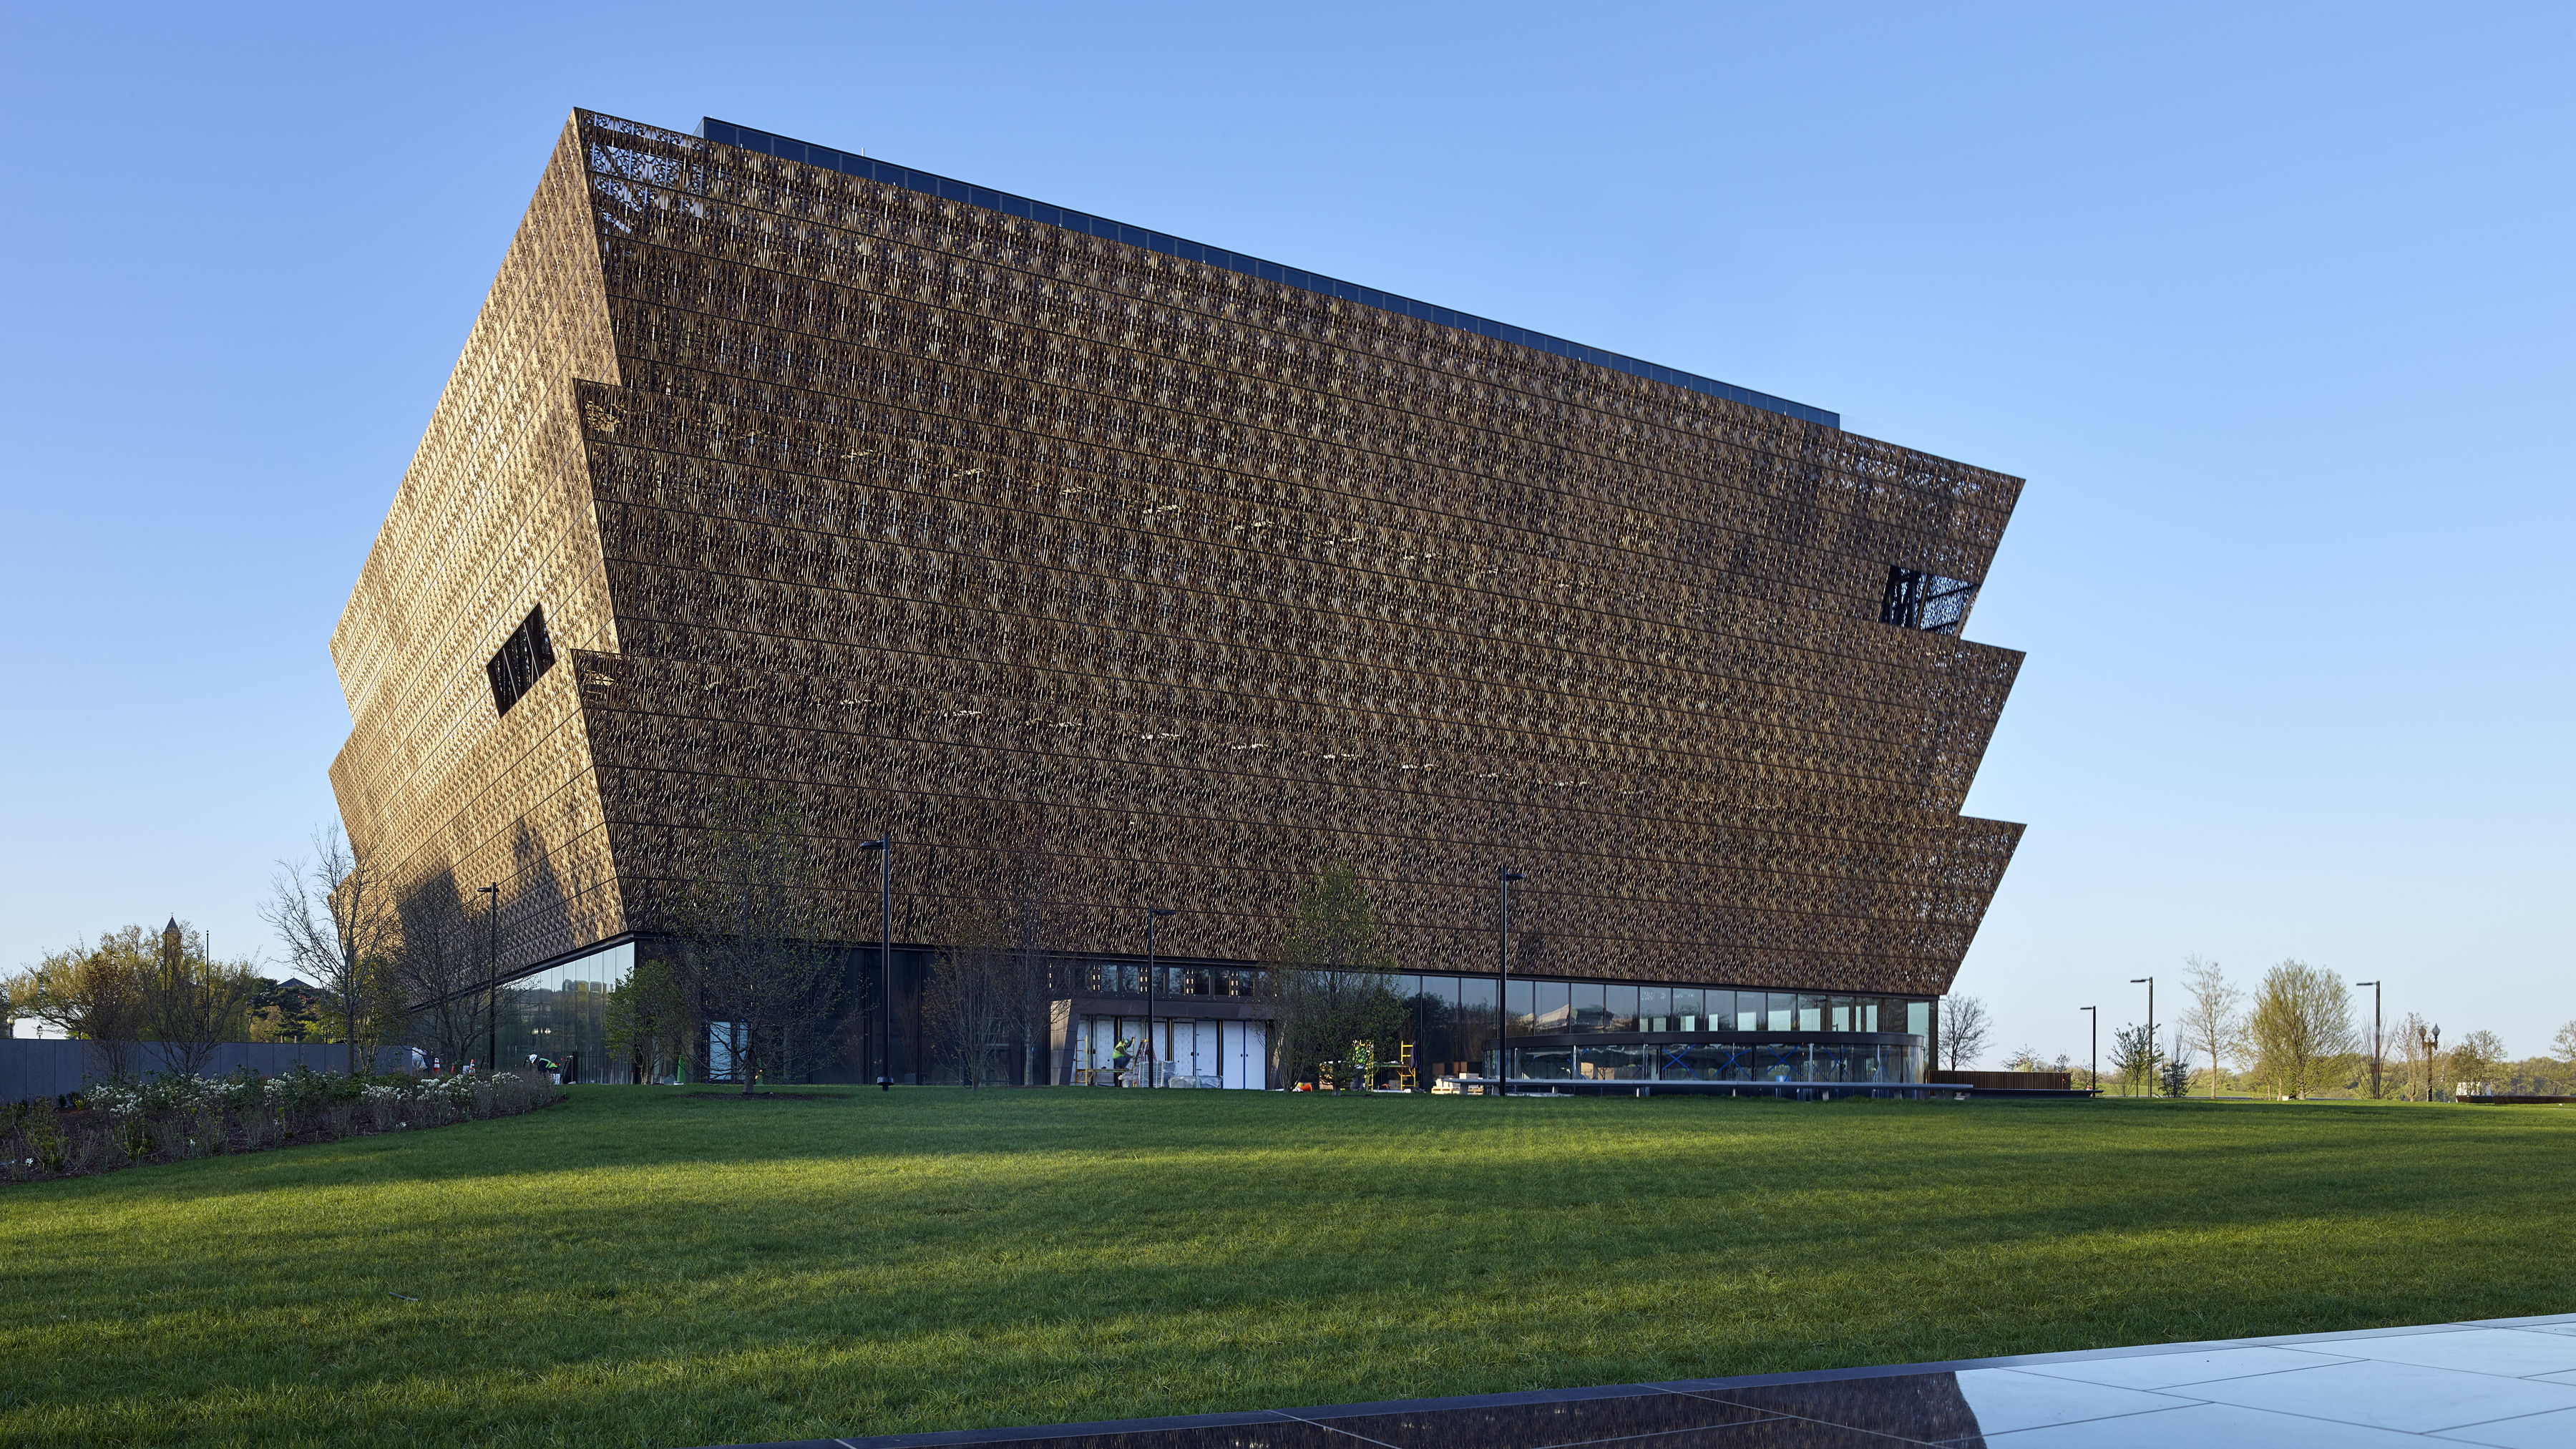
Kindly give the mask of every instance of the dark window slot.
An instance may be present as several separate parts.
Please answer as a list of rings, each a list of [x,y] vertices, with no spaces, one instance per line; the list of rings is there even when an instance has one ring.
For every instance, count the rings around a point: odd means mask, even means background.
[[[1978,588],[1977,584],[1899,567],[1890,568],[1883,599],[1881,621],[1907,628],[1955,635],[1960,631]]]
[[[555,662],[540,604],[528,615],[486,664],[498,715],[505,715]]]

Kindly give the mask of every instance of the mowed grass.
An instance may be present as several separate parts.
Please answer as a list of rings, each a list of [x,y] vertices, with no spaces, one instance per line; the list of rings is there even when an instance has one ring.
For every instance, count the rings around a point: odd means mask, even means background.
[[[1769,1371],[2576,1310],[2569,1240],[2576,1179],[2576,1112],[2548,1109],[2119,1102],[1806,1104],[1682,1098],[1524,1101],[1189,1092],[909,1090],[750,1104],[607,1086],[529,1117],[0,1190],[0,1438],[38,1444],[688,1445],[1157,1415]]]

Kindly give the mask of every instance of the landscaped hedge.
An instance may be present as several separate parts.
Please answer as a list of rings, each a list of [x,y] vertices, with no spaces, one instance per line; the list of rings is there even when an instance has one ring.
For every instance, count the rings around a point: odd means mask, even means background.
[[[524,1113],[560,1100],[559,1089],[541,1080],[510,1073],[419,1078],[319,1072],[302,1067],[267,1079],[244,1073],[219,1080],[164,1073],[144,1082],[118,1081],[99,1084],[69,1101],[65,1111],[50,1101],[0,1106],[0,1182],[21,1182],[234,1152],[258,1151],[360,1135],[432,1128],[470,1120]]]

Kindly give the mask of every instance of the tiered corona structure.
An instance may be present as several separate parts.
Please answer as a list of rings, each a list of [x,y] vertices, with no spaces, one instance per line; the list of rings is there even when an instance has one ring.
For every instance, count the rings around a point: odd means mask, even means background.
[[[1145,904],[1177,906],[1164,947],[1200,961],[1260,960],[1301,884],[1337,856],[1355,865],[1408,972],[1492,972],[1496,867],[1517,869],[1515,975],[1937,995],[1957,970],[2022,828],[1959,813],[2021,655],[1959,637],[2017,495],[2019,480],[1849,434],[1820,411],[1156,234],[714,122],[694,136],[578,111],[565,130],[332,640],[355,726],[331,777],[356,847],[406,878],[500,885],[505,973],[651,935],[722,792],[748,780],[795,791],[846,899],[847,939],[877,937],[876,835],[896,838],[895,940],[934,946],[1033,859],[1044,860],[1065,952],[1133,953]]]

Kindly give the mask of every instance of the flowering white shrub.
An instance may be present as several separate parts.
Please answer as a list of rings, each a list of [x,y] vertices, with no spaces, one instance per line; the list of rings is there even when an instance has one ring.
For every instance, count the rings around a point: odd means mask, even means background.
[[[503,1072],[479,1077],[382,1078],[312,1071],[301,1067],[264,1081],[243,1072],[221,1081],[164,1075],[147,1082],[111,1081],[89,1088],[80,1104],[98,1109],[105,1122],[58,1129],[31,1109],[0,1119],[0,1181],[62,1175],[153,1160],[176,1160],[218,1152],[254,1150],[368,1130],[386,1132],[535,1110],[559,1098],[558,1088],[538,1077]]]

